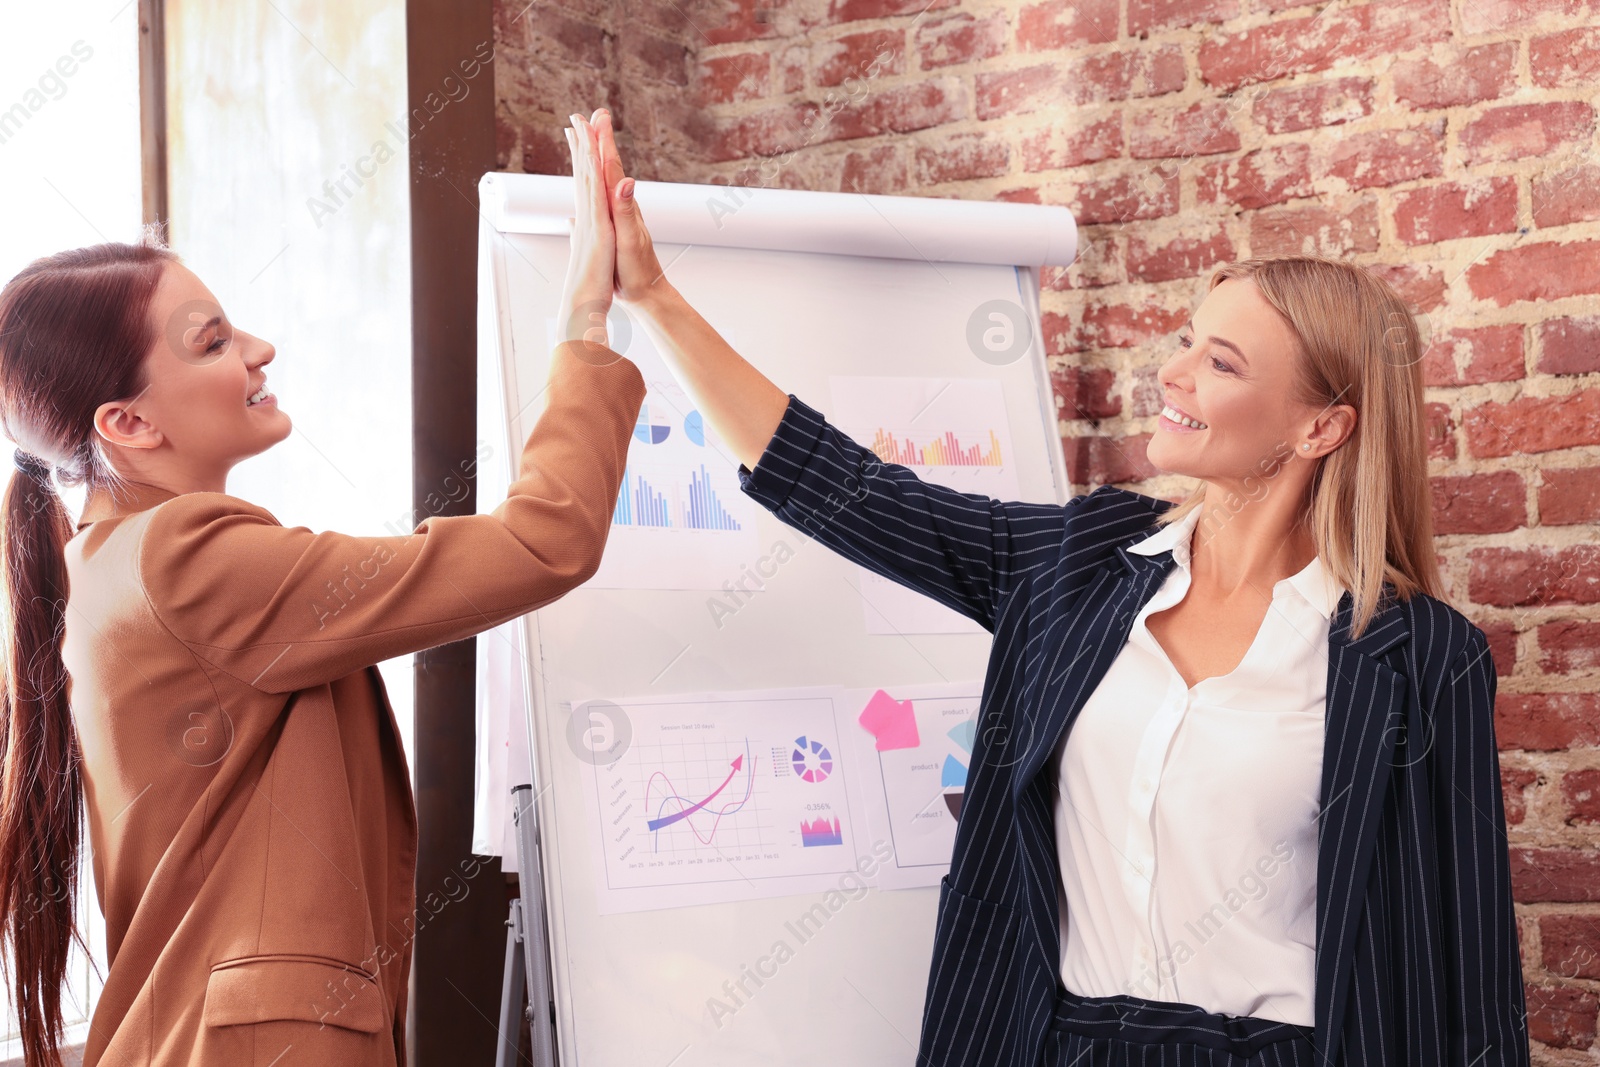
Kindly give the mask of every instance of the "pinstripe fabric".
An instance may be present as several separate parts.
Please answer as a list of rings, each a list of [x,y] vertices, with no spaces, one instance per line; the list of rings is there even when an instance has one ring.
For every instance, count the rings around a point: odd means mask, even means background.
[[[906,467],[884,463],[792,395],[781,423],[754,471],[739,466],[742,489],[781,519],[846,557],[960,611],[993,633],[968,781],[949,874],[942,879],[919,1049],[919,1067],[1042,1066],[1059,994],[1059,891],[1048,758],[1126,640],[1134,617],[1174,565],[1171,549],[1147,556],[1127,551],[1170,503],[1106,485],[1061,505],[1003,502],[921,481]],[[1314,1042],[1318,1065],[1528,1065],[1529,1052],[1493,719],[1496,680],[1483,632],[1445,603],[1421,594],[1399,603],[1388,585],[1386,603],[1359,639],[1350,639],[1351,597],[1344,594],[1330,624],[1324,756],[1319,794]]]
[[[1052,1033],[1045,1038],[1044,1067],[1313,1067],[1317,1064],[1310,1028],[1270,1019],[1212,1013],[1195,1006],[1156,1001],[1124,994],[1102,997],[1087,997],[1064,991],[1057,1003]]]

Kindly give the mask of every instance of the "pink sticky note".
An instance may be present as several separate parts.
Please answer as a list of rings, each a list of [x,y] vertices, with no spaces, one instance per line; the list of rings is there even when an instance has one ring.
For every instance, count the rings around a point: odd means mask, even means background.
[[[859,724],[875,736],[877,751],[919,747],[920,741],[912,700],[896,701],[881,689],[876,691],[858,718]]]

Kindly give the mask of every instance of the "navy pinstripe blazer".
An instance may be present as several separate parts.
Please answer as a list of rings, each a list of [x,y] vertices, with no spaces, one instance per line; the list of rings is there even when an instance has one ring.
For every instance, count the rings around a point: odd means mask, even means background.
[[[1061,505],[999,501],[922,481],[907,467],[883,462],[793,396],[755,471],[739,465],[741,489],[784,521],[852,560],[979,621],[994,636],[979,713],[980,721],[949,873],[941,882],[934,947],[920,1038],[918,1067],[988,1067],[1039,1064],[1059,984],[1059,876],[1053,821],[1056,778],[1050,756],[1126,641],[1134,618],[1175,564],[1170,550],[1149,556],[1126,551],[1171,503],[1106,485]],[[1483,632],[1446,603],[1421,594],[1399,603],[1386,585],[1386,604],[1359,639],[1348,638],[1352,598],[1345,592],[1331,621],[1318,836],[1313,1039],[1321,1062],[1330,1065],[1528,1065],[1529,1048],[1493,717],[1496,678]]]

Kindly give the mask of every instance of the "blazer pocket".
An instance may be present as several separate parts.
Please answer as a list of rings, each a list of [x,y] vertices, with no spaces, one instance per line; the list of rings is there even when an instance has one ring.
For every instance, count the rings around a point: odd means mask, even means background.
[[[960,892],[951,885],[948,874],[941,878],[933,961],[924,1007],[919,1061],[946,1067],[988,1067],[1011,1062],[1017,1035],[1008,1031],[1016,1005],[1015,947],[1020,919],[1012,908]]]
[[[352,964],[320,957],[278,954],[239,958],[220,962],[212,966],[206,986],[202,1018],[206,1026],[227,1026],[279,1020],[299,1020],[366,1032],[378,1032],[388,1025],[382,990],[376,979]]]

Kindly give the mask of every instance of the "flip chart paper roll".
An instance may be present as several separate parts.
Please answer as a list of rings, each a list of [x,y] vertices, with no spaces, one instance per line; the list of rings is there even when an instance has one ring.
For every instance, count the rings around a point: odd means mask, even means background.
[[[1060,206],[755,187],[638,181],[635,192],[656,244],[701,245],[795,251],[885,258],[1016,266],[1069,266],[1077,252],[1077,230],[1071,210]],[[484,217],[502,232],[568,235],[575,204],[572,176],[487,173],[478,184]]]

